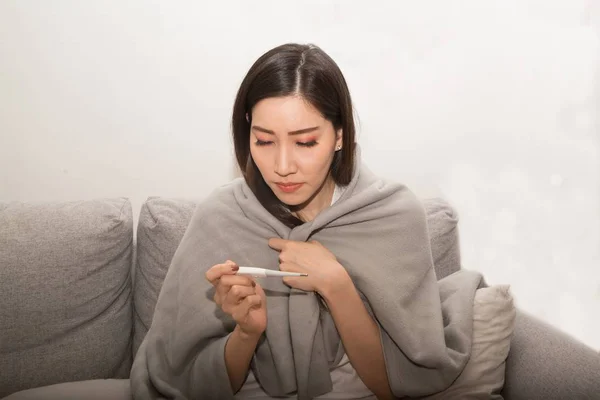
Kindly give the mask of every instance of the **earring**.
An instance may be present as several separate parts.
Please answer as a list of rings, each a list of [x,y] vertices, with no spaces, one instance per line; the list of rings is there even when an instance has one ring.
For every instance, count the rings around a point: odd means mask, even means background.
[[[339,145],[334,149],[337,151],[341,150],[343,148],[341,147],[343,146]]]

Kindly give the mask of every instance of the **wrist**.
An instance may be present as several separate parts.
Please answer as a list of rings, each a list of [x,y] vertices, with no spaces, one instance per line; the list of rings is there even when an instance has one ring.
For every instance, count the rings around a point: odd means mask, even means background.
[[[354,288],[353,282],[346,270],[342,267],[339,272],[324,284],[322,288],[318,291],[321,296],[328,302],[332,300],[334,297],[340,293],[343,293],[349,290]]]
[[[233,334],[238,335],[239,339],[245,342],[257,344],[260,339],[261,335],[262,337],[262,332],[247,332],[242,329],[238,323],[234,329],[234,330]]]

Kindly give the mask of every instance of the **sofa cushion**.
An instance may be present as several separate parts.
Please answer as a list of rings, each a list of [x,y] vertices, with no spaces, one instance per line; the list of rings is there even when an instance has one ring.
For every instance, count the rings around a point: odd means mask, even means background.
[[[25,390],[15,393],[1,400],[131,400],[130,379],[100,379],[98,380],[92,380],[62,383]]]
[[[137,232],[137,257],[134,287],[135,316],[134,321],[134,356],[149,328],[160,290],[168,268],[200,199],[173,199],[157,197],[151,197],[142,205]],[[441,198],[429,198],[422,201],[426,212],[428,228],[430,235],[433,258],[438,280],[460,269],[460,253],[457,227],[458,215],[448,202]]]
[[[133,221],[129,199],[117,198],[87,201],[35,203],[10,202],[0,204],[0,370],[0,397],[19,390],[73,380],[128,377],[131,366],[132,309],[130,272],[133,243]]]

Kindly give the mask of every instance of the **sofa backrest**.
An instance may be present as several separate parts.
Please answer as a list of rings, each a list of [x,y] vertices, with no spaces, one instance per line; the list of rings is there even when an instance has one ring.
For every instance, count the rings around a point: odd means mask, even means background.
[[[125,198],[88,201],[44,203],[0,203],[0,398],[19,390],[61,382],[87,379],[127,377],[131,368],[132,314],[132,288],[130,274],[133,245],[133,223],[131,203]]]
[[[151,197],[142,205],[137,230],[137,258],[134,276],[134,302],[135,306],[133,354],[135,354],[148,330],[151,323],[154,310],[162,284],[172,259],[198,203],[196,199],[179,199],[156,197]],[[444,199],[438,198],[422,199],[426,214],[431,244],[432,254],[438,280],[460,269],[460,255],[458,231],[458,214]]]
[[[197,204],[198,200],[151,197],[141,206],[137,229],[137,252],[134,276],[134,329],[133,354],[135,355],[150,326],[155,307],[162,284],[172,259],[190,221]]]
[[[0,203],[0,398],[20,390],[62,382],[91,379],[126,378],[129,374],[132,358],[148,330],[165,275],[199,200],[150,197],[142,204],[137,229],[137,244],[133,245],[133,223],[131,203],[125,198],[70,202],[38,203]],[[457,226],[458,218],[453,208],[441,198],[423,199],[431,242],[432,256],[439,279],[461,268]],[[134,250],[137,250],[132,289],[132,266]]]

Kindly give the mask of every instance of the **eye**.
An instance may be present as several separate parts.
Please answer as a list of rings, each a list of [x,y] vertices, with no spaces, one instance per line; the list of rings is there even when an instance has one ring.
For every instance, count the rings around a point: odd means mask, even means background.
[[[257,139],[255,143],[255,145],[260,146],[264,146],[268,145],[272,143],[271,141],[265,141],[259,140]]]
[[[302,147],[312,147],[318,144],[319,143],[315,140],[311,140],[313,141],[305,142],[297,142],[297,146],[298,145]]]

